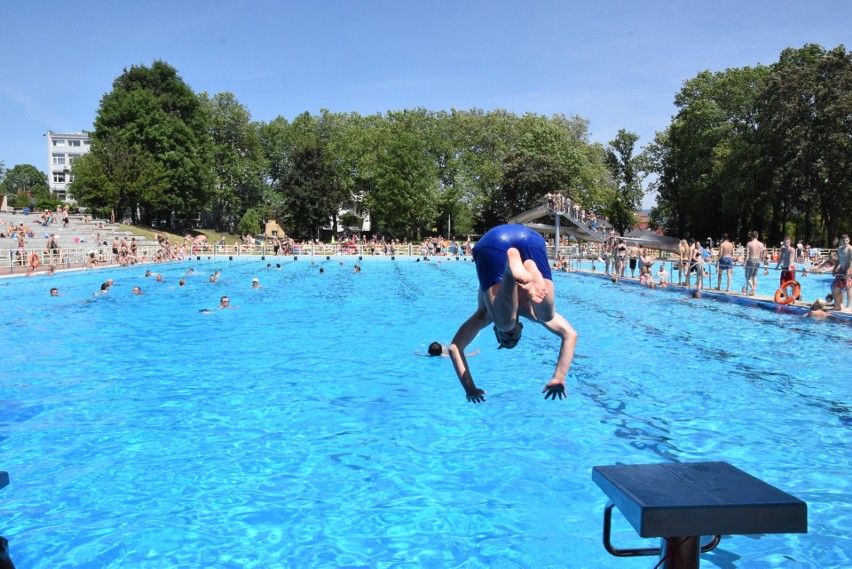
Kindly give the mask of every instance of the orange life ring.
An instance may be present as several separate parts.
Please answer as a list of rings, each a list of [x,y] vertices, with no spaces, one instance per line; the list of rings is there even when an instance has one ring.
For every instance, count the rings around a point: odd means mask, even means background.
[[[30,256],[29,260],[29,264],[32,269],[36,269],[39,265],[40,264],[40,260],[37,254],[33,252]]]
[[[796,281],[790,280],[781,285],[776,292],[774,298],[776,303],[787,305],[791,304],[800,296],[801,290],[800,284]]]

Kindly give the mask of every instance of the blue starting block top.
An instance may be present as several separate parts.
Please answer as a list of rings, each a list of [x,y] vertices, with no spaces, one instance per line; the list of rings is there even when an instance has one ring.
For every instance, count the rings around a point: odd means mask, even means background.
[[[658,537],[807,532],[807,504],[800,500],[724,462],[700,462],[636,465],[596,466],[591,477],[621,512],[642,538]]]
[[[8,473],[4,471],[0,471],[0,488],[2,488],[8,485],[9,483],[9,478]]]

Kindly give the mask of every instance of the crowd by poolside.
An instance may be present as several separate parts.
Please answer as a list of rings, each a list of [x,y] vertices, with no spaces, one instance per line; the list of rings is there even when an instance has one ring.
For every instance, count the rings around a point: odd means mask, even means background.
[[[745,267],[747,283],[739,292],[748,296],[756,296],[758,274],[769,275],[771,263],[780,272],[779,291],[787,283],[812,274],[835,274],[830,293],[824,300],[825,306],[852,312],[852,249],[845,234],[839,247],[824,258],[822,250],[800,241],[794,246],[788,237],[773,253],[754,235],[746,245],[732,243],[725,234],[715,244],[710,237],[705,244],[696,239],[680,240],[677,251],[672,258],[662,260],[671,262],[673,276],[662,262],[655,273],[652,266],[660,259],[653,250],[617,235],[608,225],[608,221],[562,193],[546,194],[544,202],[548,213],[564,215],[601,240],[600,244],[583,243],[577,247],[578,256],[592,259],[604,265],[604,272],[615,282],[628,274],[649,288],[666,287],[674,284],[703,291],[710,266],[716,269],[716,290],[731,293],[732,271],[735,266]],[[327,254],[385,256],[404,254],[436,257],[471,255],[474,244],[469,236],[464,243],[439,236],[424,238],[419,244],[399,241],[375,234],[367,238],[353,232],[343,232],[326,244],[318,240],[298,241],[285,235],[261,238],[246,234],[231,249],[226,245],[224,236],[216,244],[208,243],[205,235],[186,235],[182,243],[174,243],[158,231],[155,250],[139,248],[136,237],[114,236],[111,243],[96,234],[95,249],[88,254],[81,266],[85,270],[107,265],[127,266],[185,260],[189,255],[230,252],[238,254],[265,252],[273,256]],[[57,234],[46,232],[47,241],[40,260],[37,252],[26,253],[26,239],[35,237],[36,231],[25,222],[0,227],[0,238],[16,239],[18,263],[27,267],[26,276],[35,276],[40,261],[44,263],[42,274],[52,274],[59,267],[60,251]],[[46,210],[37,213],[37,223],[44,228],[60,223],[66,228],[69,223],[69,209],[67,205],[53,212]],[[568,271],[570,260],[560,253],[552,264],[554,269]],[[103,221],[98,221],[98,228],[104,228]],[[91,221],[86,215],[83,223],[87,224]],[[564,238],[561,245],[569,245]]]
[[[94,250],[88,253],[82,266],[82,270],[93,269],[105,265],[129,266],[153,262],[158,263],[170,261],[181,261],[186,257],[188,248],[185,243],[175,247],[168,238],[157,233],[158,247],[155,253],[151,256],[144,252],[140,252],[136,238],[132,237],[129,241],[125,237],[119,238],[115,237],[111,244],[112,255],[108,258]],[[44,264],[46,268],[43,273],[54,274],[61,257],[61,250],[57,242],[57,237],[54,233],[48,238],[46,246],[41,258],[36,252],[30,254],[27,259],[23,247],[16,252],[21,257],[27,268],[26,276],[36,276],[39,265]],[[98,246],[106,247],[111,245],[106,241],[101,241],[98,234]]]
[[[820,250],[799,243],[795,247],[788,236],[775,252],[770,252],[755,231],[746,246],[732,243],[724,233],[716,245],[709,239],[706,246],[696,239],[680,240],[677,252],[673,258],[660,258],[643,245],[634,243],[611,232],[601,246],[596,261],[604,264],[604,272],[614,283],[625,276],[629,268],[631,278],[638,278],[640,284],[649,288],[665,288],[673,284],[695,289],[697,297],[705,287],[705,280],[708,276],[707,269],[711,266],[716,269],[716,291],[731,293],[732,271],[735,266],[743,266],[746,272],[746,284],[739,292],[747,296],[756,296],[758,273],[768,277],[771,270],[779,271],[779,289],[775,300],[787,304],[800,299],[798,278],[805,278],[810,274],[834,274],[830,292],[824,299],[816,299],[811,310],[823,311],[828,308],[844,312],[852,312],[852,248],[848,235],[842,235],[838,249],[830,251],[829,256],[823,260]],[[552,266],[558,270],[569,271],[570,261],[560,254]],[[675,282],[664,266],[668,260],[677,274]],[[654,275],[653,265],[663,260]]]
[[[95,233],[96,229],[104,229],[104,221],[97,221],[89,228],[90,219],[85,216],[86,238],[75,237],[73,246],[60,246],[59,234],[51,226],[60,222],[61,217],[67,218],[67,209],[63,212],[44,211],[38,218],[38,224],[47,229],[42,238],[29,220],[10,222],[8,227],[0,227],[0,237],[15,239],[17,247],[10,261],[11,273],[16,268],[24,269],[27,275],[52,274],[57,270],[75,268],[90,269],[110,265],[127,266],[146,263],[158,263],[183,260],[190,255],[219,254],[254,255],[326,255],[330,254],[382,256],[405,255],[431,255],[436,256],[469,254],[473,246],[469,238],[465,244],[441,237],[426,238],[419,243],[407,242],[375,235],[365,239],[355,233],[344,232],[324,242],[318,239],[299,241],[285,235],[271,237],[244,235],[233,245],[226,244],[224,235],[216,243],[208,242],[206,235],[186,235],[181,242],[157,232],[155,248],[149,242],[141,246],[136,238],[123,235],[109,235],[110,228],[106,228],[107,234]],[[43,246],[30,246],[27,240],[46,239]],[[62,240],[70,239],[66,232]]]

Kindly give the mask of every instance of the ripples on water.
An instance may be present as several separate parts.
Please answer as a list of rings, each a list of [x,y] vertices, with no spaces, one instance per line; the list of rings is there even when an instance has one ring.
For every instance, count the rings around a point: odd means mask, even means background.
[[[674,291],[653,291],[572,274],[556,274],[557,307],[581,334],[564,402],[544,401],[539,391],[554,369],[558,340],[532,324],[517,349],[497,351],[493,332],[486,328],[469,348],[483,351],[469,360],[477,384],[489,392],[485,404],[468,405],[448,359],[417,357],[433,339],[446,343],[475,306],[477,283],[472,263],[365,260],[363,274],[352,273],[352,262],[301,259],[274,270],[261,262],[195,261],[186,288],[176,286],[186,267],[161,266],[165,284],[141,277],[145,269],[122,269],[0,281],[0,300],[7,309],[0,329],[9,344],[0,378],[0,465],[11,474],[12,484],[0,492],[0,525],[19,567],[332,567],[355,566],[444,567],[647,567],[648,559],[611,559],[599,544],[604,496],[591,481],[591,467],[603,464],[725,460],[809,502],[809,535],[728,537],[703,563],[720,567],[843,567],[852,564],[848,373],[851,328],[734,304],[689,299]],[[617,514],[614,541],[621,547],[647,546]],[[237,309],[204,314],[225,293]],[[107,273],[117,284],[108,295],[92,296]],[[217,268],[223,272],[220,283],[207,283],[207,275]],[[55,284],[64,296],[50,299],[46,291]],[[129,292],[137,283],[147,294],[136,298]],[[264,288],[249,288],[256,275]]]

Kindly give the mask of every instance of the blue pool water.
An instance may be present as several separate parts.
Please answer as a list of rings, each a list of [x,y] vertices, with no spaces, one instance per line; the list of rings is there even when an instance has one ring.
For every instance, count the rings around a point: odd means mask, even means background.
[[[852,467],[849,365],[852,326],[621,284],[576,274],[556,273],[557,307],[581,334],[564,401],[545,401],[539,392],[552,372],[559,340],[531,324],[517,350],[497,350],[493,333],[485,329],[470,347],[482,352],[468,360],[478,385],[489,392],[483,405],[468,404],[448,359],[414,356],[435,339],[446,343],[474,307],[477,283],[472,263],[366,259],[361,274],[352,273],[352,262],[322,261],[324,275],[307,258],[287,258],[280,270],[266,269],[265,262],[213,260],[149,268],[164,273],[164,284],[142,277],[145,268],[109,269],[48,277],[0,279],[0,333],[5,340],[0,378],[0,469],[10,472],[11,484],[0,492],[0,533],[10,540],[13,558],[20,568],[373,567],[650,567],[649,558],[612,559],[599,545],[605,497],[590,479],[595,465],[676,461],[726,461],[808,502],[809,534],[729,537],[703,559],[703,567],[847,567],[852,565]],[[617,548],[656,546],[639,538],[617,512],[613,539]],[[225,293],[238,308],[207,313]],[[107,295],[91,295],[108,276],[117,283]],[[197,270],[182,289],[176,283],[189,266]],[[221,269],[220,283],[208,283],[207,274]],[[48,297],[49,286],[59,286],[62,297]],[[259,277],[263,289],[250,288],[251,277]],[[134,284],[143,287],[144,297],[130,294]]]

